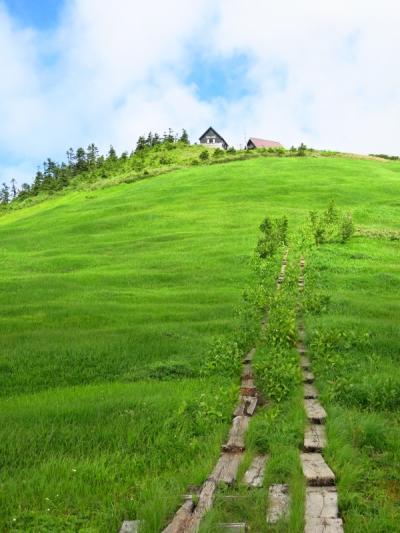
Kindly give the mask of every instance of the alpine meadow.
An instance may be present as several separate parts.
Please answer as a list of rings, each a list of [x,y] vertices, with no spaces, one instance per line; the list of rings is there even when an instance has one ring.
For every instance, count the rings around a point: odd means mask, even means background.
[[[132,155],[111,153],[93,168],[88,160],[72,177],[65,166],[52,182],[44,175],[12,202],[0,205],[0,381],[0,531],[15,532],[118,532],[124,521],[137,524],[140,532],[161,532],[171,524],[189,493],[188,525],[202,508],[205,482],[216,482],[198,528],[202,533],[222,531],[222,524],[245,524],[246,531],[301,533],[307,525],[308,497],[317,484],[307,478],[304,435],[311,421],[327,430],[320,453],[335,476],[323,486],[338,495],[337,516],[329,518],[350,533],[384,533],[400,531],[400,333],[399,322],[400,160],[311,150],[306,147],[227,151],[188,144],[185,137],[150,146],[143,144]],[[231,447],[233,414],[240,398],[253,396],[258,404],[242,433],[243,443]],[[240,462],[230,483],[210,476],[221,456],[221,447]],[[303,382],[315,386],[324,411],[323,420],[304,409]],[[243,481],[255,457],[265,462],[261,482],[253,489]],[[266,518],[273,496],[270,488],[284,486],[288,505]],[[253,347],[255,357],[245,361],[245,379],[242,361]]]

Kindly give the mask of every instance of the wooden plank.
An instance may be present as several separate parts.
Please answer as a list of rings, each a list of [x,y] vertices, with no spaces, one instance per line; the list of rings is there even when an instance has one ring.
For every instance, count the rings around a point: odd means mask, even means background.
[[[307,453],[303,452],[300,455],[302,465],[303,473],[309,486],[327,486],[334,485],[335,481],[335,476],[333,472],[326,463],[320,453]]]
[[[318,397],[318,393],[314,385],[313,384],[305,383],[304,386],[304,398],[307,399],[314,399]]]
[[[234,417],[229,433],[228,439],[227,443],[223,445],[223,451],[228,452],[239,452],[244,450],[245,448],[244,436],[248,426],[250,418],[247,416],[243,415]]]
[[[251,416],[253,415],[257,406],[258,399],[257,396],[240,396],[239,403],[236,408],[234,412],[234,417],[246,415]]]
[[[263,455],[258,455],[260,456],[255,456],[249,468],[245,473],[244,478],[244,483],[251,488],[255,488],[262,487],[264,478],[265,466],[266,466],[267,456]]]
[[[139,531],[140,522],[139,520],[136,520],[132,521],[125,521],[123,522],[119,533],[138,533]]]
[[[285,484],[274,484],[269,487],[267,519],[267,524],[275,524],[280,520],[288,515],[290,500],[288,489],[288,486]]]
[[[308,520],[306,520],[305,526],[304,533],[342,533],[344,532],[342,519],[338,518],[311,518]]]
[[[326,419],[326,412],[322,406],[317,399],[304,399],[304,405],[307,416],[309,421],[315,424],[323,424]]]
[[[175,514],[173,519],[170,523],[161,533],[180,533],[184,531],[192,515],[192,512],[194,508],[194,504],[192,496],[188,496],[185,501]]]
[[[243,358],[243,363],[250,363],[252,360],[254,356],[256,349],[254,348],[252,348],[246,355],[244,359]]]
[[[301,355],[300,360],[300,364],[302,369],[309,372],[311,365],[309,358],[303,355]]]
[[[243,457],[243,453],[223,453],[220,457],[210,477],[209,478],[217,483],[222,482],[231,485],[235,482],[237,475],[238,468]]]
[[[305,432],[303,449],[307,452],[322,452],[326,445],[326,437],[325,426],[318,424],[314,425],[314,424],[308,427]]]
[[[199,495],[199,499],[197,505],[194,510],[191,517],[188,522],[184,533],[197,533],[199,529],[201,521],[204,515],[211,509],[215,493],[217,486],[217,482],[212,479],[208,479],[203,485],[201,491]]]
[[[304,383],[306,383],[310,384],[314,382],[314,376],[312,372],[308,371],[303,371],[303,379]]]
[[[243,533],[247,531],[246,523],[221,523],[216,527],[221,530],[228,532],[238,532]]]
[[[256,396],[257,392],[257,390],[255,386],[253,378],[243,379],[242,381],[240,389],[240,393],[245,396]]]
[[[245,363],[243,366],[241,376],[242,379],[244,380],[253,378],[253,373],[251,363]]]
[[[307,487],[306,492],[306,497],[305,514],[306,520],[310,518],[338,518],[338,495],[335,487]]]

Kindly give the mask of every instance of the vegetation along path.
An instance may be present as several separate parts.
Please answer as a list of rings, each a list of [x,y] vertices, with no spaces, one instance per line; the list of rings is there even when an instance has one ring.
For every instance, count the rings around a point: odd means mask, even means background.
[[[326,412],[319,402],[317,391],[314,386],[314,377],[311,371],[310,361],[307,355],[307,350],[304,343],[304,325],[300,314],[298,331],[299,337],[298,348],[303,375],[304,387],[304,405],[308,422],[304,437],[304,444],[301,456],[302,469],[307,482],[305,508],[305,533],[316,533],[320,532],[343,533],[343,524],[338,512],[338,497],[335,485],[335,475],[324,460],[322,453],[326,445],[326,434],[325,430]],[[300,264],[301,272],[299,279],[299,291],[304,291],[304,258],[301,258]]]
[[[250,420],[256,409],[258,401],[258,393],[254,381],[252,362],[255,351],[254,346],[247,354],[243,360],[243,367],[241,375],[241,382],[239,402],[233,414],[233,418],[227,441],[222,447],[222,454],[210,476],[204,483],[200,489],[196,503],[193,500],[192,496],[189,496],[175,515],[171,523],[164,529],[162,533],[196,533],[204,516],[211,508],[218,485],[222,483],[232,485],[237,477],[238,468],[242,460],[245,447],[245,436]],[[258,455],[254,460],[250,468],[245,474],[245,481],[248,486],[261,486],[263,481],[266,458]],[[288,253],[286,250],[283,258],[280,273],[275,287],[279,289],[284,280]],[[262,321],[262,331],[268,326],[268,309]]]

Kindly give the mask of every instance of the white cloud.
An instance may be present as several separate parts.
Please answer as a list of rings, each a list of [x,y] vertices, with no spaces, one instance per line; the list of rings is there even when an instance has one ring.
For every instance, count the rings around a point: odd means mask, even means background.
[[[398,66],[400,7],[394,0],[382,0],[379,5],[369,0],[322,2],[315,0],[283,0],[279,3],[265,0],[254,0],[250,4],[239,0],[201,1],[189,3],[182,0],[143,2],[127,0],[118,0],[112,5],[104,0],[78,0],[68,3],[59,26],[50,34],[20,27],[9,16],[0,0],[0,111],[0,157],[8,159],[0,167],[0,179],[13,170],[12,161],[19,176],[46,157],[62,158],[66,148],[95,141],[104,150],[111,142],[120,150],[132,148],[138,135],[149,130],[188,128],[194,139],[211,123],[223,130],[230,142],[241,143],[245,134],[276,138],[289,146],[304,141],[313,146],[351,151],[400,153],[400,70]],[[201,96],[185,78],[199,51],[220,62],[236,53],[245,54],[251,59],[247,76],[237,82],[252,87],[250,93],[236,100]]]

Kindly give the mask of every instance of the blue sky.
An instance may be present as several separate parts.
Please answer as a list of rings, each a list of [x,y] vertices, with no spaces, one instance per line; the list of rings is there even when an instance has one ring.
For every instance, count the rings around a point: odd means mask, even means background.
[[[193,141],[211,124],[233,145],[244,144],[244,135],[275,139],[289,147],[303,142],[314,147],[365,153],[375,152],[400,154],[400,70],[398,66],[400,7],[396,0],[381,0],[379,11],[372,0],[339,0],[328,4],[315,0],[283,0],[278,4],[271,0],[253,0],[251,10],[243,0],[199,0],[188,7],[187,0],[156,0],[146,3],[129,0],[114,0],[112,6],[107,0],[0,0],[0,176],[0,182],[15,177],[19,182],[28,181],[45,158],[63,159],[67,148],[95,143],[104,151],[112,144],[120,151],[132,149],[139,135],[145,132],[187,128]]]
[[[5,4],[10,15],[16,19],[21,25],[32,26],[40,30],[51,30],[57,25],[63,5],[63,1],[59,0],[5,0]]]

